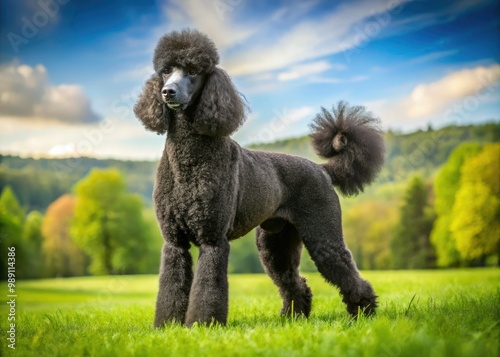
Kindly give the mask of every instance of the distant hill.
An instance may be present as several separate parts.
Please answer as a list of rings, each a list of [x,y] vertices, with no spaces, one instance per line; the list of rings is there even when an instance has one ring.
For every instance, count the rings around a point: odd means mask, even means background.
[[[105,160],[84,157],[63,159],[31,158],[22,158],[14,156],[0,155],[0,190],[7,185],[11,186],[22,205],[28,209],[44,210],[52,202],[63,194],[71,191],[75,183],[87,175],[92,168],[116,168],[124,174],[128,188],[132,192],[140,194],[149,205],[151,202],[153,184],[157,163],[152,161],[124,161],[111,159]]]
[[[484,125],[450,126],[434,130],[430,128],[425,131],[420,130],[415,132],[404,134],[390,131],[385,134],[386,154],[386,163],[383,171],[377,182],[386,182],[397,181],[415,172],[419,172],[424,175],[430,175],[447,160],[450,153],[459,145],[464,142],[472,142],[483,143],[500,141],[500,123],[489,123]],[[313,161],[319,162],[323,161],[314,153],[308,136],[282,140],[267,144],[251,145],[250,148],[268,151],[276,151],[305,157]]]
[[[124,174],[130,191],[140,194],[150,205],[155,171],[158,163],[149,161],[136,161],[102,160],[91,158],[49,159],[22,158],[14,156],[0,155],[0,191],[5,185],[10,185],[21,202],[28,209],[43,210],[60,195],[71,191],[75,183],[88,174],[92,168],[104,168],[115,167]],[[500,141],[500,123],[490,123],[481,125],[451,126],[435,130],[431,129],[405,134],[390,132],[385,134],[387,158],[384,168],[375,185],[392,182],[399,183],[417,171],[425,178],[430,178],[439,167],[445,162],[452,151],[463,142],[474,142],[483,143]],[[307,136],[266,144],[250,145],[252,149],[281,152],[305,157],[317,162],[321,161],[315,154]]]

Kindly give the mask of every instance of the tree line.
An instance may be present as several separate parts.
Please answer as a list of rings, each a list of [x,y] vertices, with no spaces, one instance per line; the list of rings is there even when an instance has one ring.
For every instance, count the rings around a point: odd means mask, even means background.
[[[0,226],[2,233],[2,251],[11,245],[16,248],[16,258],[17,274],[19,278],[61,277],[84,275],[154,273],[157,269],[157,262],[161,245],[161,238],[153,225],[155,222],[145,209],[141,197],[127,192],[122,174],[116,169],[95,169],[85,178],[78,182],[71,194],[64,194],[50,204],[44,215],[38,211],[33,210],[26,215],[10,187],[5,187],[0,197]]]
[[[394,137],[388,142],[389,160],[380,179],[363,194],[355,198],[342,199],[344,237],[361,269],[420,269],[442,267],[480,266],[498,264],[500,245],[500,200],[499,196],[500,144],[487,141],[497,141],[498,125],[489,124],[478,129],[465,128],[460,138],[484,138],[476,142],[467,142],[455,146],[444,160],[438,146],[439,159],[428,160],[442,163],[436,170],[425,160],[415,161],[416,168],[407,176],[395,181],[389,178],[395,176],[391,170],[403,152],[412,152],[409,148],[433,134],[432,130],[410,134],[411,140],[392,133],[386,135]],[[28,159],[29,167],[23,166],[26,160],[10,157],[0,168],[0,225],[1,251],[6,252],[8,246],[15,246],[17,253],[17,272],[20,278],[34,278],[98,274],[136,274],[157,273],[161,246],[163,242],[150,201],[144,199],[143,190],[150,191],[150,182],[140,186],[131,183],[143,180],[154,171],[154,163],[139,163],[143,171],[138,170],[134,162],[123,162],[112,169],[98,160],[100,168],[89,169],[85,166],[69,172],[61,187],[53,183],[42,174],[53,164],[51,160],[39,161]],[[263,271],[254,242],[254,232],[250,232],[247,237],[231,242],[229,271],[236,273],[254,273]],[[29,204],[32,194],[25,195],[26,191],[42,193],[48,187],[53,187],[49,195],[37,197],[54,197],[46,206]],[[29,186],[24,179],[13,185],[6,184],[11,178],[2,176],[2,170],[17,173],[27,169],[32,171],[30,175],[20,175],[21,179],[30,176]],[[315,266],[304,249],[301,271],[315,271]],[[437,137],[443,140],[447,150],[453,140],[442,133],[459,130],[453,127],[440,132]],[[6,254],[0,254],[0,262],[5,266]],[[286,145],[303,139],[286,140]],[[192,252],[196,258],[197,252],[194,246]]]
[[[384,199],[384,186],[379,187],[377,191],[381,196],[377,199],[370,198],[350,206],[344,216],[344,227],[346,239],[359,266],[365,269],[421,269],[441,267],[459,267],[493,265],[498,265],[500,257],[500,143],[487,144],[482,146],[476,143],[464,143],[453,151],[447,161],[432,179],[424,179],[418,174],[411,177],[405,184],[401,195],[389,196]]]
[[[73,186],[95,168],[116,168],[123,174],[127,187],[130,191],[141,195],[146,206],[152,206],[151,196],[157,163],[153,161],[127,161],[81,157],[77,158],[24,158],[0,154],[0,191],[6,186],[11,186],[21,205],[28,211],[34,210],[43,211],[62,194],[71,192]],[[388,182],[399,184],[416,171],[424,178],[431,176],[445,163],[451,152],[464,142],[475,142],[481,144],[500,141],[500,123],[488,123],[483,125],[450,126],[434,130],[430,127],[426,130],[421,130],[411,133],[399,133],[390,131],[385,134],[386,154],[386,163],[374,186]],[[288,139],[266,144],[253,145],[251,148],[287,153],[304,157],[317,162],[321,160],[315,155],[307,135],[303,137]]]
[[[478,266],[498,264],[500,249],[500,143],[483,145],[466,143],[456,149],[432,181],[427,181],[416,175],[410,178],[404,186],[402,197],[376,200],[370,198],[347,207],[343,222],[346,241],[361,269],[422,269],[440,267]],[[4,188],[0,197],[0,224],[2,251],[14,245],[17,253],[17,273],[19,278],[63,277],[85,275],[157,273],[162,239],[152,210],[145,207],[140,196],[127,191],[123,175],[116,169],[93,169],[89,175],[76,184],[71,194],[64,194],[52,203],[43,214],[37,211],[26,213],[9,187]],[[262,272],[254,240],[247,236],[232,243],[229,272],[244,273]],[[306,253],[300,268],[304,271],[315,271],[314,265]],[[2,264],[6,267],[6,255],[2,254]]]
[[[16,277],[22,279],[30,279],[89,275],[134,274],[157,273],[163,239],[159,230],[153,210],[145,205],[140,195],[128,192],[123,175],[116,169],[95,169],[76,184],[71,193],[63,194],[48,206],[44,214],[36,210],[26,213],[10,186],[5,186],[0,195],[0,251],[7,252],[8,247],[16,247]],[[234,246],[231,255],[229,272],[248,273],[263,272],[252,239],[242,239]],[[1,266],[7,266],[7,254],[1,254],[0,259]],[[196,247],[192,247],[192,252],[196,259],[198,253]],[[2,269],[2,280],[6,279],[6,270]]]

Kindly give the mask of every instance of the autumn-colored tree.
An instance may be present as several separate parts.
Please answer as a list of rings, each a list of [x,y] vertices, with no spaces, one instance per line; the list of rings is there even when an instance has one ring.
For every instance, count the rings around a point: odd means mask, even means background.
[[[495,256],[500,257],[500,143],[488,145],[477,155],[466,160],[463,166],[459,189],[453,207],[453,218],[451,224],[451,231],[458,250],[464,259],[484,261],[487,256]]]
[[[397,269],[408,269],[431,268],[434,266],[435,260],[434,250],[430,242],[430,234],[434,218],[434,214],[428,203],[428,190],[425,184],[420,177],[416,176],[410,180],[406,190],[402,206],[400,210],[400,217],[391,242],[391,250],[393,267]]]
[[[437,265],[442,267],[459,266],[462,260],[458,251],[450,229],[452,218],[452,211],[455,201],[456,194],[460,186],[461,171],[464,163],[467,159],[476,155],[481,151],[481,145],[473,143],[464,143],[455,150],[450,156],[447,162],[442,168],[436,177],[434,184],[435,196],[435,208],[437,216],[431,234],[431,241],[436,249],[437,261]]]
[[[85,254],[73,241],[70,235],[70,228],[74,213],[74,208],[76,204],[76,198],[67,194],[62,196],[52,203],[47,209],[45,217],[42,226],[42,232],[44,237],[43,248],[45,259],[45,264],[48,275],[53,277],[58,276],[76,276],[85,275],[88,260]]]
[[[125,182],[119,171],[115,169],[109,169],[105,170],[93,169],[90,174],[76,185],[77,202],[71,232],[72,236],[77,244],[88,254],[91,259],[90,271],[95,274],[134,273],[143,271],[147,265],[149,243],[148,229],[143,216],[141,198],[137,195],[127,193],[125,189]]]

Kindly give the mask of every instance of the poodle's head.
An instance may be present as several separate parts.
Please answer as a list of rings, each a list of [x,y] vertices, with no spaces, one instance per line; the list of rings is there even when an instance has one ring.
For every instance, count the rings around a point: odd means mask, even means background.
[[[226,72],[216,66],[219,61],[217,50],[213,42],[204,34],[195,30],[184,30],[180,32],[173,32],[161,38],[155,50],[153,62],[156,73],[147,82],[145,88],[134,109],[136,115],[148,129],[162,134],[168,129],[169,121],[175,120],[175,111],[184,111],[194,128],[199,134],[214,136],[227,136],[236,130],[244,120],[246,107]]]
[[[204,34],[196,30],[191,30],[187,29],[180,32],[175,31],[162,37],[159,41],[154,52],[153,62],[156,73],[162,73],[168,67],[186,68],[198,74],[207,74],[213,72],[216,66],[219,62],[219,55],[214,43]]]

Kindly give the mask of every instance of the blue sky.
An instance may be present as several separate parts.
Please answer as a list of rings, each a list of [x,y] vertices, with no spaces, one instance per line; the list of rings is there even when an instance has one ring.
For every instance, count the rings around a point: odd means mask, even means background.
[[[129,159],[157,159],[161,153],[165,138],[145,131],[133,116],[132,107],[142,85],[152,72],[152,52],[159,37],[170,31],[190,27],[206,32],[218,44],[222,67],[228,71],[238,88],[246,97],[252,110],[245,124],[233,137],[242,145],[307,134],[309,123],[321,106],[328,107],[340,100],[363,105],[380,117],[385,128],[406,131],[433,126],[499,120],[500,90],[499,4],[493,0],[435,1],[349,1],[179,0],[161,1],[5,0],[1,3],[0,78],[0,152],[36,156],[90,156]]]

